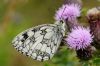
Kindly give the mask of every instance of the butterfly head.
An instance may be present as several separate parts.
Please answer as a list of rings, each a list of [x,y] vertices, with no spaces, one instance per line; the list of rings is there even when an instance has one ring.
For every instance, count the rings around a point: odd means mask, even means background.
[[[65,31],[66,33],[67,26],[65,21],[61,20],[62,21],[57,21],[54,23],[58,26],[59,26],[60,29],[64,37],[65,35]]]

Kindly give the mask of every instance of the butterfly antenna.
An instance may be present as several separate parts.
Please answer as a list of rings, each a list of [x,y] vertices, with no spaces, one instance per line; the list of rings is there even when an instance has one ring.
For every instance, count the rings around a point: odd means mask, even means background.
[[[66,8],[66,6],[65,6],[61,15],[62,16],[58,15],[60,20],[59,22],[63,23],[64,19],[62,18],[63,16],[63,14]],[[59,24],[57,21],[56,24]]]
[[[61,19],[61,23],[63,21],[62,16],[63,18],[63,14],[66,8],[66,5],[61,15],[61,17],[58,17]]]

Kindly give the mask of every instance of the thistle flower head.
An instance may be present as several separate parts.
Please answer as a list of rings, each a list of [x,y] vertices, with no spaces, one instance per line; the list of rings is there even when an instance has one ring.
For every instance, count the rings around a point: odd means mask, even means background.
[[[67,41],[68,46],[72,49],[79,50],[80,49],[84,49],[88,47],[88,46],[92,44],[90,44],[92,41],[93,36],[90,34],[90,30],[88,28],[78,27],[73,29],[72,30],[72,31],[65,40]]]
[[[68,4],[64,5],[60,8],[59,9],[56,13],[55,16],[55,20],[59,21],[62,20],[66,20],[67,19],[69,21],[73,20],[80,16],[80,6],[77,4]]]
[[[94,42],[96,43],[91,44],[97,48],[95,49],[100,49],[100,5],[99,7],[95,7],[88,10],[87,15],[88,21],[90,26],[91,32],[94,36]]]
[[[87,17],[89,20],[96,21],[99,19],[100,21],[100,7],[94,7],[96,8],[89,9],[87,13]]]

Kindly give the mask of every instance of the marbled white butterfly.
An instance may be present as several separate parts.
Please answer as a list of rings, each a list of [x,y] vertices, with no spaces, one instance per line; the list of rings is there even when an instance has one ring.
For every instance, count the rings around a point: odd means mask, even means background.
[[[17,50],[23,54],[27,55],[27,56],[31,57],[36,60],[43,61],[50,59],[51,59],[57,50],[62,40],[65,35],[65,26],[66,26],[65,22],[62,21],[62,22],[57,21],[55,24],[45,24],[34,27],[31,28],[24,31],[15,37],[12,42],[13,45]]]

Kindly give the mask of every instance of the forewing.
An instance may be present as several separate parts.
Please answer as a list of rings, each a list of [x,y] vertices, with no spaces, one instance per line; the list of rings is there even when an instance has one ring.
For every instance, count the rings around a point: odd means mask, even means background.
[[[47,25],[46,23],[45,25],[41,25],[36,27],[31,28],[23,32],[16,36],[12,42],[14,47],[20,52],[28,56],[32,57],[32,58],[40,61],[44,61],[52,58],[55,53],[57,50],[61,42],[62,38],[62,34],[58,26],[53,24],[49,24]]]

